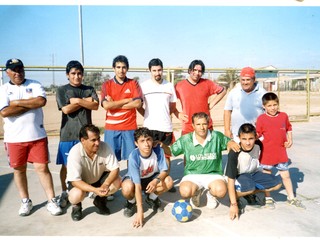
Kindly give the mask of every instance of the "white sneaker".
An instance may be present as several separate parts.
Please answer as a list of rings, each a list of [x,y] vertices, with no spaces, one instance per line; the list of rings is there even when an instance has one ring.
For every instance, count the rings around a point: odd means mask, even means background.
[[[213,196],[209,193],[209,189],[206,195],[207,197],[207,208],[212,209],[214,209],[218,207],[219,203],[220,202],[216,199],[217,198]]]
[[[26,202],[22,202],[24,201],[22,200],[20,209],[19,210],[19,215],[22,216],[28,216],[30,213],[33,207],[32,203],[33,202],[29,199],[28,198]]]
[[[59,197],[58,201],[59,205],[61,208],[65,208],[67,206],[68,202],[68,193],[66,192],[62,192],[60,196]]]
[[[56,216],[62,214],[62,210],[59,205],[56,199],[57,198],[52,198],[50,202],[48,202],[47,207],[47,209],[51,214],[52,215]]]
[[[190,202],[192,202],[190,203],[196,207],[199,207],[200,205],[200,200],[202,193],[204,189],[205,188],[200,188],[194,193],[196,194],[192,197]]]

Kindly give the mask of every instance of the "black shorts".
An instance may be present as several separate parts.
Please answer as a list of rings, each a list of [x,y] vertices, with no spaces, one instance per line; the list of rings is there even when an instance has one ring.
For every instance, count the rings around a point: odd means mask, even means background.
[[[96,188],[101,186],[104,182],[108,176],[110,172],[104,172],[98,181],[94,183],[90,184],[91,186],[96,187]],[[70,181],[69,180],[67,185],[68,187],[69,192],[73,187],[74,187]]]
[[[174,132],[163,132],[155,130],[151,130],[153,139],[155,141],[160,141],[166,145],[168,145],[168,146],[172,144],[174,140],[173,133]]]

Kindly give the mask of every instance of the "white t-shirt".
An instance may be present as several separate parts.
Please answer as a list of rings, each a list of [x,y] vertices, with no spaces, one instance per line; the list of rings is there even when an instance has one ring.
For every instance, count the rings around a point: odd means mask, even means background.
[[[32,109],[18,116],[4,118],[4,142],[13,143],[34,141],[47,137],[46,132],[43,123],[43,111],[41,107],[36,109]],[[34,80],[26,79],[24,83],[18,86],[13,84],[9,82],[4,84],[0,89],[0,110],[8,106],[12,100],[26,99],[38,97],[40,96],[46,98],[46,94],[44,89],[38,81]]]
[[[172,123],[170,112],[170,103],[177,101],[175,90],[173,84],[164,79],[161,84],[160,84],[155,81],[151,79],[142,82],[141,87],[144,97],[145,110],[144,121],[144,126],[152,130],[156,130],[164,132],[173,132]]]

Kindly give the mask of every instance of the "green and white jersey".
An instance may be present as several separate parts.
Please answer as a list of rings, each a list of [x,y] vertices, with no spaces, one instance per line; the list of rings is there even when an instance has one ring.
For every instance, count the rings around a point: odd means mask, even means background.
[[[231,140],[220,132],[213,130],[211,133],[209,130],[206,140],[203,145],[199,144],[194,136],[194,132],[181,136],[177,141],[170,146],[171,151],[174,156],[177,156],[183,153],[186,159],[186,163],[184,171],[184,175],[193,174],[222,174],[222,151],[227,150],[227,143]]]

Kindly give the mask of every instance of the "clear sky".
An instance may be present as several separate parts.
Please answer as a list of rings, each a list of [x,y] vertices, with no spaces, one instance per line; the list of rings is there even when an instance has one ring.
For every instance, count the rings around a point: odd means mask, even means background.
[[[111,66],[113,58],[120,54],[127,55],[131,67],[146,67],[151,58],[158,57],[163,61],[165,67],[187,67],[192,60],[197,59],[203,60],[207,68],[240,68],[248,65],[256,68],[271,65],[283,69],[320,69],[320,6],[179,6],[148,6],[138,5],[134,6],[124,5],[84,5],[82,9],[84,56],[84,66]],[[41,5],[0,5],[0,65],[4,65],[7,59],[14,57],[19,58],[28,66],[52,65],[59,66],[65,66],[69,60],[81,60],[78,9],[78,5]]]

